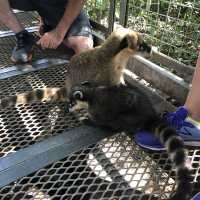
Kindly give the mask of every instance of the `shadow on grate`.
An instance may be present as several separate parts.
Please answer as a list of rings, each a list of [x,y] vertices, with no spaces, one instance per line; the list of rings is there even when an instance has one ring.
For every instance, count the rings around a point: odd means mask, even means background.
[[[175,178],[175,172],[172,168],[171,162],[166,152],[162,152],[145,151],[147,154],[156,164],[154,171],[156,174],[158,170],[158,169],[164,171],[170,175],[174,180]],[[200,150],[197,150],[190,148],[188,150],[188,157],[191,162],[191,171],[193,179],[193,194],[196,194],[198,191],[199,193],[200,183]]]
[[[39,22],[37,13],[35,12],[20,12],[16,13],[16,15],[22,25],[26,28],[30,27],[37,26]],[[1,32],[2,31],[8,31],[9,29],[4,25],[0,23],[0,34]]]
[[[33,144],[46,138],[47,137],[55,135],[79,126],[82,124],[81,119],[87,112],[83,110],[78,113],[71,113],[67,112],[68,110],[66,103],[34,103],[29,105],[19,106],[14,109],[8,109],[0,112],[0,137],[1,141],[0,148],[0,156],[3,157],[10,153],[13,153],[21,149]]]
[[[64,159],[56,162],[11,184],[0,189],[0,199],[5,200],[36,199],[41,200],[46,199],[59,200],[63,199],[72,200],[107,199],[134,200],[152,200],[165,199],[171,194],[175,187],[175,183],[174,178],[169,171],[163,170],[166,164],[162,164],[163,167],[157,165],[157,161],[161,160],[163,155],[161,152],[157,160],[153,160],[143,151],[139,148],[125,134],[119,134],[103,140],[97,144],[84,149],[70,155]],[[199,157],[199,151],[192,154]]]
[[[50,58],[56,58],[69,59],[73,54],[73,52],[69,49],[63,45],[62,45],[57,49],[49,49],[43,50],[36,46],[34,49],[33,58],[32,60],[33,62],[39,59]],[[0,54],[0,69],[13,65],[13,63],[10,59],[11,53],[13,48],[14,48],[16,40],[15,41],[15,36],[6,36],[8,37],[4,37],[0,38],[0,47],[1,45]],[[35,33],[33,34],[37,37]]]

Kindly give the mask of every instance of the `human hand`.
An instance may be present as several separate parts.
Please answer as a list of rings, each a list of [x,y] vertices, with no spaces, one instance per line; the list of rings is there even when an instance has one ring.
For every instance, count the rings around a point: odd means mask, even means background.
[[[60,45],[64,38],[64,36],[63,36],[55,29],[51,30],[53,31],[47,32],[37,41],[37,45],[40,45],[43,49],[48,48],[55,49]]]

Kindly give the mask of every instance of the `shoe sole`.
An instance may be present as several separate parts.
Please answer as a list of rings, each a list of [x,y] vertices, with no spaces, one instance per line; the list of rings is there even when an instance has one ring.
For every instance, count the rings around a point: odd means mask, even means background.
[[[33,57],[32,53],[30,54],[29,55],[27,61],[25,61],[19,60],[21,61],[17,60],[15,60],[11,55],[11,61],[16,64],[21,64],[29,62],[32,60],[32,55]]]
[[[165,147],[161,148],[152,147],[143,145],[136,142],[138,146],[139,146],[145,149],[156,151],[164,151],[167,149]]]
[[[184,145],[192,147],[200,147],[200,141],[184,141]]]
[[[200,192],[198,193],[194,196],[193,196],[191,200],[200,200]]]
[[[136,142],[138,146],[139,146],[145,149],[156,151],[164,151],[167,149],[165,147],[161,148],[158,148],[144,145]],[[184,145],[190,147],[200,147],[200,141],[184,141]]]

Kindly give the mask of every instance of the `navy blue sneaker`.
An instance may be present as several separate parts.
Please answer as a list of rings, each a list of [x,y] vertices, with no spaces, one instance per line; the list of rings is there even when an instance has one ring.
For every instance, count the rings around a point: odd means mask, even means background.
[[[200,192],[196,194],[191,200],[200,200]]]
[[[164,120],[170,125],[175,128],[178,134],[183,138],[184,142],[185,145],[192,146],[200,146],[200,124],[189,117],[188,116],[188,112],[186,108],[184,107],[180,107],[177,111],[170,113],[165,113],[163,116]],[[135,136],[135,140],[138,145],[144,148],[160,151],[165,149],[163,145],[160,142],[153,134],[146,132],[138,132]]]

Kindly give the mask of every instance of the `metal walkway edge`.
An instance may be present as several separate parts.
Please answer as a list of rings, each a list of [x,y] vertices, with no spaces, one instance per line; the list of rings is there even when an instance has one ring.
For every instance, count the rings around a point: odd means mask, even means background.
[[[81,126],[53,137],[51,137],[41,142],[35,144],[26,148],[22,149],[15,153],[0,159],[0,188],[10,183],[15,181],[20,178],[38,170],[54,162],[64,158],[71,153],[75,152],[89,145],[94,144],[103,139],[111,134],[105,131],[95,128]]]

